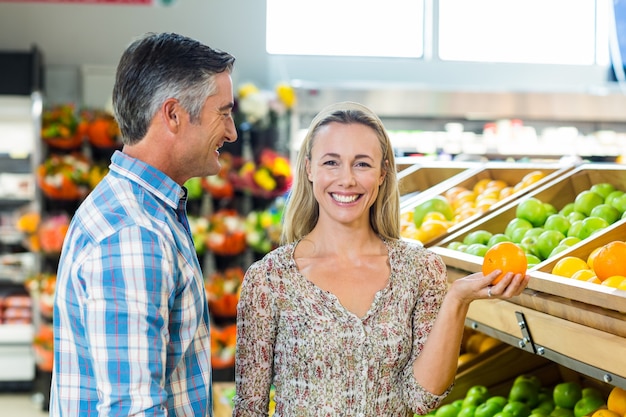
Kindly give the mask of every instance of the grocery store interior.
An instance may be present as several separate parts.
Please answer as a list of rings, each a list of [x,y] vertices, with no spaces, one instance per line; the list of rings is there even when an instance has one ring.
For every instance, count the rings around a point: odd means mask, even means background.
[[[506,417],[626,417],[626,169],[626,0],[524,0],[339,0],[0,0],[0,408],[3,416],[47,416],[53,355],[52,313],[56,272],[65,230],[81,201],[107,172],[110,155],[122,147],[110,106],[116,63],[130,41],[147,32],[179,32],[236,56],[233,79],[239,140],[222,148],[223,171],[216,177],[189,179],[189,219],[205,279],[212,326],[215,417],[230,415],[233,393],[237,293],[247,267],[279,244],[282,208],[294,175],[289,166],[312,118],[325,105],[346,99],[370,106],[383,120],[394,146],[401,196],[402,237],[430,248],[445,260],[450,281],[480,270],[487,251],[501,241],[514,241],[524,252],[531,281],[524,293],[508,301],[482,300],[472,303],[466,321],[455,386],[435,415],[442,417],[480,417],[466,409],[472,387],[486,387],[489,396],[527,405]]]

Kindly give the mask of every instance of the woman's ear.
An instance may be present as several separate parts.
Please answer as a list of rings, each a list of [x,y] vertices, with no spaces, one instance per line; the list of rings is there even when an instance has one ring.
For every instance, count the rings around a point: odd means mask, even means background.
[[[309,158],[305,158],[305,167],[307,175],[308,180],[311,182],[312,182],[311,169],[310,163],[310,159]]]

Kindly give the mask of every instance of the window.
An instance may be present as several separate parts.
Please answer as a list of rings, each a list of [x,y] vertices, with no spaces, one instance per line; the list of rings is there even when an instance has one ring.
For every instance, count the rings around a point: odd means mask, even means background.
[[[438,32],[439,56],[441,60],[546,64],[591,65],[596,63],[596,40],[602,37],[605,51],[608,44],[606,30],[603,35],[597,37],[596,28],[596,0],[471,0],[439,0],[439,28]]]
[[[423,56],[424,34],[424,0],[419,0],[267,0],[267,8],[266,49],[269,54],[383,57],[398,57],[419,58]]]

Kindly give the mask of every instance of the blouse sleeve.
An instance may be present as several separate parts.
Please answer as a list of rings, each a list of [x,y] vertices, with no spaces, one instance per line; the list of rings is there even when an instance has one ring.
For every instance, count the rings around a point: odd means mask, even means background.
[[[436,408],[451,391],[453,384],[442,395],[434,395],[423,388],[415,379],[413,373],[413,363],[422,350],[436,318],[447,290],[447,276],[445,264],[441,258],[433,252],[426,250],[421,250],[409,263],[407,271],[417,271],[416,276],[408,281],[419,289],[412,319],[413,333],[413,348],[411,356],[403,372],[402,382],[402,389],[405,403],[416,413],[422,415]],[[415,265],[409,265],[412,261]]]
[[[268,416],[269,398],[273,375],[274,344],[276,336],[275,308],[272,289],[270,283],[270,270],[265,266],[263,260],[251,265],[245,275],[238,305],[237,322],[237,341],[235,371],[236,394],[234,400],[233,417],[252,416]]]

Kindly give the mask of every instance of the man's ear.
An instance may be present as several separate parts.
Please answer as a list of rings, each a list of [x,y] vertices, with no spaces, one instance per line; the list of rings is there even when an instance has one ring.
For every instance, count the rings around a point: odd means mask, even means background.
[[[166,124],[170,130],[174,131],[178,129],[181,121],[181,109],[179,104],[177,100],[173,99],[168,99],[163,105],[162,109],[162,113]]]

